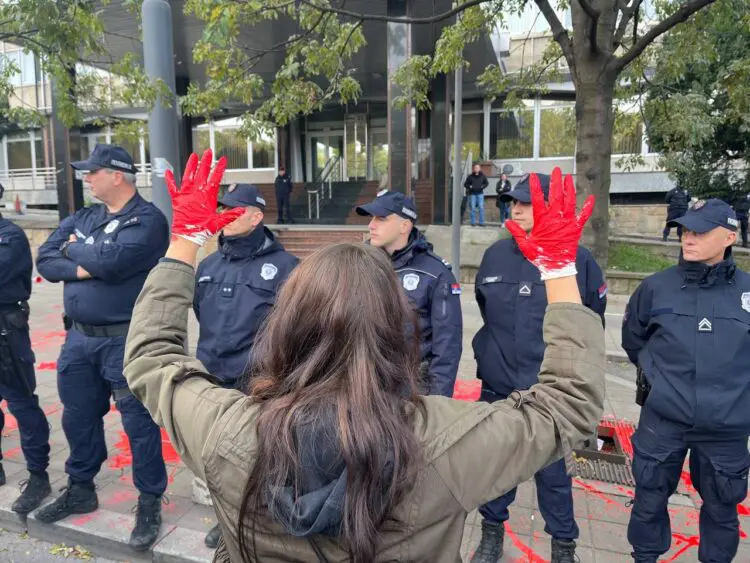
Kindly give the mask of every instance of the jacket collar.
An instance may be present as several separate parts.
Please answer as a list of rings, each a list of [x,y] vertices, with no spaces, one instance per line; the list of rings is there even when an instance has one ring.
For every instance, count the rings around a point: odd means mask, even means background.
[[[736,269],[736,265],[730,253],[723,261],[711,266],[701,262],[690,262],[685,260],[681,253],[678,267],[686,283],[691,284],[695,284],[701,287],[709,287],[715,284],[727,283],[731,284],[734,280]]]
[[[413,227],[410,233],[407,245],[402,249],[394,252],[391,258],[395,269],[399,269],[409,263],[415,253],[420,252],[432,251],[432,245],[427,241],[422,233],[415,227]]]
[[[220,235],[219,240],[219,249],[225,258],[230,259],[240,259],[249,258],[262,255],[281,248],[280,244],[276,240],[272,232],[261,223],[251,233],[241,236],[228,236]]]

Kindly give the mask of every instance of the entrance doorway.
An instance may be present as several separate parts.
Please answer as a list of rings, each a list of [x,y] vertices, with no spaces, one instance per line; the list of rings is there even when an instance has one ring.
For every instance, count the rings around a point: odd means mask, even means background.
[[[311,153],[313,162],[312,171],[312,179],[318,179],[329,160],[335,157],[339,158],[338,162],[332,171],[331,181],[340,181],[343,177],[343,173],[344,159],[342,158],[344,153],[344,136],[340,134],[324,134],[320,135],[311,136],[310,140],[311,146]]]

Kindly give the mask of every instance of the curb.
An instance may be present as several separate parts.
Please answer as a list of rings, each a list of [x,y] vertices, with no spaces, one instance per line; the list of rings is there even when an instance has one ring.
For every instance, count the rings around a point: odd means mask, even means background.
[[[623,352],[607,350],[606,355],[606,360],[610,362],[627,363],[628,365],[630,361],[626,353]]]
[[[69,545],[81,545],[97,556],[135,563],[211,563],[215,552],[204,545],[205,533],[172,524],[163,524],[157,541],[149,552],[137,553],[128,547],[128,541],[134,522],[134,515],[118,513],[101,507],[93,513],[69,517],[53,524],[42,524],[31,515],[27,518],[13,512],[10,507],[20,493],[18,487],[7,485],[0,488],[0,526],[11,531],[19,533],[27,533],[30,537],[53,543],[63,542]]]

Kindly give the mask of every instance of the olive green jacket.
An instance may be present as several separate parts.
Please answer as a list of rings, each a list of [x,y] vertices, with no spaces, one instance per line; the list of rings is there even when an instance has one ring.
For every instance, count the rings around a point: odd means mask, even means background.
[[[378,561],[453,563],[460,561],[459,551],[467,514],[481,504],[502,495],[556,459],[561,458],[594,431],[603,409],[605,352],[601,318],[580,304],[549,304],[544,323],[544,339],[547,346],[537,385],[503,402],[492,404],[462,402],[438,396],[425,396],[426,416],[419,415],[414,430],[424,446],[425,464],[411,494],[398,506],[393,516],[404,525],[381,531]],[[164,261],[152,270],[136,303],[126,347],[125,374],[132,391],[165,430],[190,471],[207,482],[224,538],[216,553],[216,561],[242,562],[238,546],[238,516],[244,489],[257,450],[256,427],[257,408],[242,392],[220,388],[204,377],[205,367],[185,351],[188,315],[193,300],[194,270],[186,264]],[[280,525],[269,518],[256,524],[257,559],[263,563],[319,561],[308,539],[286,535]],[[314,539],[329,562],[348,561],[347,548],[328,536]]]

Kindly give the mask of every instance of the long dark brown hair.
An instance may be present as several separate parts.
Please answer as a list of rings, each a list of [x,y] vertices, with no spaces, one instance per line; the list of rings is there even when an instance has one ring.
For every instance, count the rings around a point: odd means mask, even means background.
[[[270,518],[267,491],[287,486],[298,487],[301,468],[296,430],[313,420],[329,420],[327,431],[335,437],[348,473],[340,538],[353,563],[368,563],[375,559],[379,534],[395,508],[413,488],[422,465],[422,449],[414,433],[413,418],[417,410],[424,408],[418,392],[419,348],[416,320],[387,255],[380,249],[364,245],[340,244],[320,249],[301,262],[284,285],[254,347],[254,359],[247,391],[252,401],[260,406],[257,421],[258,447],[240,513],[239,532],[240,549],[246,561],[255,550],[255,525],[259,518]],[[252,548],[248,545],[248,537],[253,537]]]

